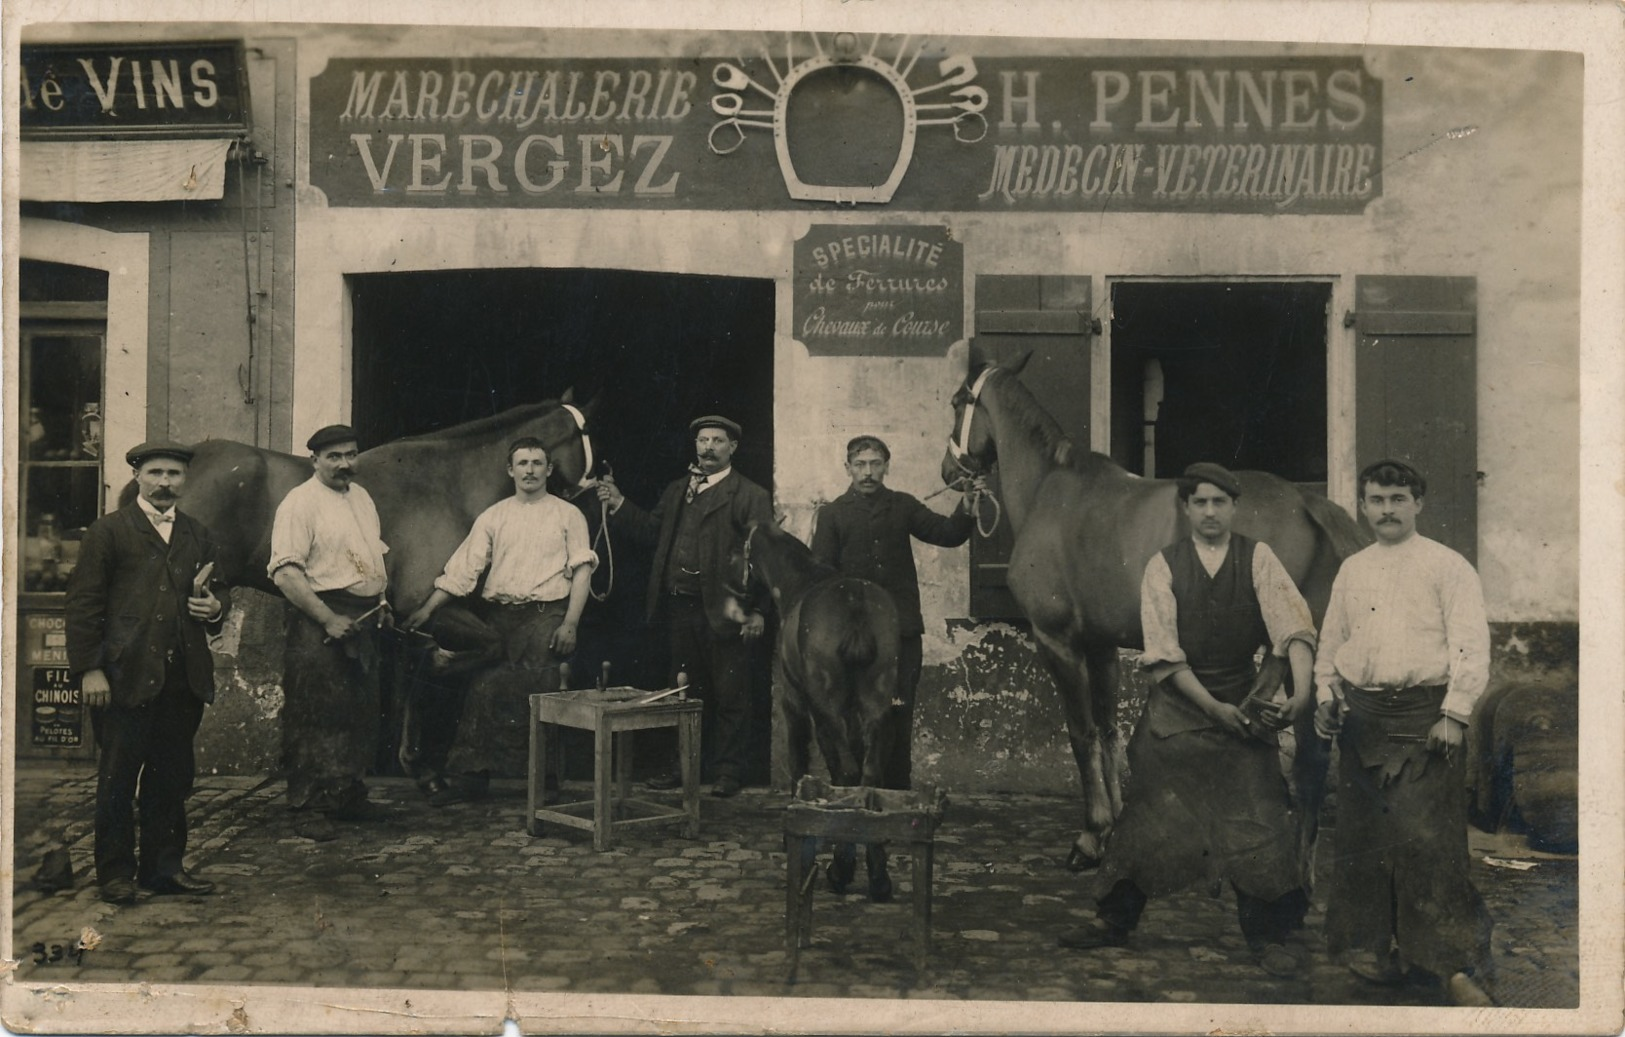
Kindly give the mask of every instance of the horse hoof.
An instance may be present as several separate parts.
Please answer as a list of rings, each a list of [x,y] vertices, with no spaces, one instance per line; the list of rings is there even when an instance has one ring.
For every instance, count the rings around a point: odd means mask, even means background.
[[[1086,854],[1075,844],[1070,850],[1065,863],[1066,869],[1071,872],[1079,873],[1096,869],[1101,862],[1099,858]]]
[[[893,898],[893,884],[888,876],[882,876],[877,880],[871,880],[869,887],[869,899],[876,903],[890,903]]]

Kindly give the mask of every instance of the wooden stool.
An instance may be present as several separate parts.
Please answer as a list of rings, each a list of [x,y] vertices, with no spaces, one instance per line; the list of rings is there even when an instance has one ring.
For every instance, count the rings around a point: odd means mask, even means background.
[[[697,838],[699,827],[700,722],[703,702],[674,696],[650,699],[662,693],[622,687],[532,694],[530,698],[530,728],[527,830],[533,836],[541,834],[541,822],[546,821],[592,831],[595,851],[609,849],[615,829],[683,820],[685,838]],[[677,728],[682,782],[682,808],[674,811],[668,805],[630,798],[630,735],[635,731],[671,727]],[[546,737],[543,725],[556,725],[594,731],[594,794],[591,799],[545,807]],[[625,816],[634,811],[640,816]]]
[[[931,889],[934,866],[934,835],[946,807],[946,797],[935,787],[912,791],[833,786],[814,776],[803,776],[783,817],[787,864],[786,933],[792,975],[798,966],[800,949],[811,945],[813,899],[818,869],[803,867],[816,853],[820,841],[835,843],[907,843],[912,859],[912,903],[915,926],[917,968],[925,968],[931,941]]]

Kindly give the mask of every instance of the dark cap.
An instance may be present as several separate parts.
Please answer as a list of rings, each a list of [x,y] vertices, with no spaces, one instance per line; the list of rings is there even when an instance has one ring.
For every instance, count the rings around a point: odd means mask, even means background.
[[[689,429],[691,434],[696,434],[704,428],[719,428],[727,432],[732,439],[737,440],[741,437],[741,426],[736,422],[728,418],[718,415],[708,415],[696,419],[690,423]]]
[[[132,468],[138,469],[148,460],[154,457],[170,457],[189,463],[194,455],[194,451],[188,447],[170,440],[155,440],[141,443],[126,454],[126,459]]]
[[[1187,467],[1183,474],[1184,479],[1200,483],[1205,482],[1218,487],[1232,497],[1239,497],[1241,493],[1239,481],[1233,473],[1218,464],[1210,462],[1198,462]]]
[[[307,442],[307,449],[315,453],[326,447],[342,443],[357,442],[357,437],[353,429],[346,425],[336,424],[324,427],[316,431]]]

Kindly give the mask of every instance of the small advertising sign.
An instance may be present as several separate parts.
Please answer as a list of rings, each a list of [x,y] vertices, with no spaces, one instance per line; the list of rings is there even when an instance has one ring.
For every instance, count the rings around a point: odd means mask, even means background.
[[[25,666],[66,666],[68,661],[66,648],[65,617],[60,614],[34,614],[24,615],[23,653]]]
[[[794,335],[814,355],[940,356],[963,335],[964,284],[962,243],[953,240],[945,226],[814,225],[796,244],[794,255]]]
[[[32,669],[33,718],[32,745],[40,747],[69,748],[84,745],[84,710],[78,681],[70,677],[67,667],[41,667]]]

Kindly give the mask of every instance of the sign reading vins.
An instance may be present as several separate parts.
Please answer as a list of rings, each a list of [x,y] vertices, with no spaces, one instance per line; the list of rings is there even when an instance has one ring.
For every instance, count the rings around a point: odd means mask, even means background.
[[[234,41],[149,44],[23,45],[22,50],[19,133],[23,139],[150,137],[235,137],[248,131],[249,95],[240,45]]]
[[[793,333],[812,355],[940,356],[963,335],[964,282],[962,246],[941,226],[864,226],[815,224],[794,246]]]
[[[333,206],[447,206],[820,211],[858,203],[916,212],[1135,212],[1357,214],[1382,193],[1382,85],[1357,56],[1165,57],[986,57],[936,50],[901,55],[884,73],[822,56],[798,35],[798,48],[769,67],[767,57],[489,58],[334,58],[310,83],[310,180]],[[869,60],[897,49],[894,41],[874,52],[865,36],[852,50]],[[883,202],[870,189],[902,170]],[[789,72],[832,60],[836,63],[804,75]]]

